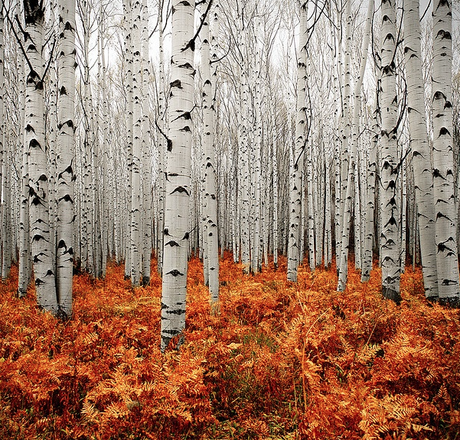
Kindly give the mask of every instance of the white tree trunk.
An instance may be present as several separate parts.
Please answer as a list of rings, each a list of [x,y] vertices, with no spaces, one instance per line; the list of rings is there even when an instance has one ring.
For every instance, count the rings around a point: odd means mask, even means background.
[[[74,185],[75,175],[74,166],[75,156],[74,152],[75,148],[74,104],[75,94],[75,0],[58,0],[59,18],[58,67],[59,80],[57,110],[58,110],[57,139],[58,158],[57,203],[58,220],[57,225],[57,251],[56,255],[57,263],[57,291],[59,311],[64,317],[70,317],[72,313],[72,287],[74,252],[73,240],[74,218]]]
[[[29,157],[29,204],[32,257],[34,266],[35,282],[38,304],[44,309],[54,313],[58,312],[53,256],[53,251],[50,246],[49,201],[47,161],[44,127],[44,103],[43,86],[44,64],[42,53],[44,29],[44,10],[33,1],[26,0],[24,4],[25,12],[26,39],[24,45],[29,62],[26,79],[25,122],[25,142]]]
[[[164,56],[163,16],[163,9],[164,1],[160,0],[158,7],[159,45],[159,59],[158,110],[158,126],[160,132],[158,138],[158,161],[157,190],[158,196],[157,229],[157,250],[158,272],[162,273],[163,256],[164,236],[163,232],[164,228],[164,218],[165,180],[165,163],[166,141],[163,134],[167,132],[166,128],[167,124],[166,118],[165,87]]]
[[[140,0],[132,0],[132,30],[131,35],[133,52],[132,55],[132,74],[133,124],[131,174],[131,195],[130,228],[131,282],[133,287],[138,287],[140,284],[141,268],[141,214],[142,210],[141,197],[141,187],[142,177],[141,172],[142,140],[141,126],[142,122],[142,76],[141,53],[141,5]]]
[[[295,141],[294,148],[291,152],[290,167],[289,210],[289,227],[287,280],[297,282],[297,269],[300,263],[300,236],[304,232],[300,230],[301,218],[301,196],[302,192],[301,181],[303,166],[303,156],[306,146],[306,128],[307,124],[306,115],[306,80],[307,44],[308,39],[307,20],[307,2],[303,2],[300,7],[300,21],[297,68],[297,100]]]
[[[452,119],[452,5],[450,0],[435,0],[433,7],[433,76],[432,80],[433,112],[433,172],[436,237],[438,286],[439,297],[441,301],[450,302],[458,302],[460,298],[459,285],[458,254],[456,235],[456,226],[457,218],[454,194],[454,185],[452,135],[453,128]]]
[[[210,66],[210,41],[208,0],[202,4],[202,14],[201,18],[202,22],[201,37],[202,41],[201,54],[202,99],[203,113],[203,122],[204,126],[202,143],[204,155],[204,184],[203,229],[205,237],[204,259],[208,262],[205,266],[206,273],[205,277],[208,281],[211,302],[214,307],[217,303],[219,294],[219,270],[218,247],[217,205],[215,159],[214,138],[214,130],[215,110],[212,104],[212,97],[213,87]]]
[[[193,60],[194,50],[194,1],[186,2],[176,0],[172,1],[172,43],[169,118],[170,123],[167,153],[164,245],[163,275],[161,309],[161,350],[165,350],[172,339],[180,335],[185,327],[187,273],[188,269],[189,221],[189,204],[191,188],[191,172],[192,112],[193,108],[194,74]]]
[[[142,250],[143,254],[142,261],[142,285],[147,286],[150,282],[151,271],[152,237],[152,178],[150,158],[150,139],[149,116],[149,71],[150,63],[149,59],[148,18],[148,5],[146,0],[142,1],[142,34],[141,38],[142,44],[142,63],[143,67],[142,76],[142,109],[143,113],[142,118],[142,159],[143,177],[142,181],[143,189],[143,227]]]
[[[381,222],[380,249],[382,264],[382,292],[383,296],[396,302],[400,301],[401,244],[400,225],[400,199],[398,192],[399,167],[397,141],[397,120],[398,113],[395,76],[396,72],[395,49],[397,35],[396,30],[396,9],[394,0],[382,0],[382,27],[381,66],[382,71],[381,86],[381,109],[382,115],[381,138],[380,173],[381,183],[380,200]]]
[[[125,73],[126,89],[126,130],[127,136],[126,145],[127,167],[128,174],[127,185],[128,202],[126,214],[128,218],[126,239],[125,244],[125,279],[131,278],[133,269],[132,262],[132,254],[131,250],[132,246],[131,239],[132,220],[131,216],[132,206],[132,198],[133,174],[133,125],[134,121],[133,110],[133,45],[132,40],[133,24],[132,15],[133,17],[132,4],[133,0],[123,0],[123,6],[125,17],[125,63],[126,69]]]

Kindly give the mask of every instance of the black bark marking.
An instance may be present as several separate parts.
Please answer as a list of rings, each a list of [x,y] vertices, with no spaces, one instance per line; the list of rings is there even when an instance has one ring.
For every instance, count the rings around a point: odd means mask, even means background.
[[[64,174],[65,173],[69,173],[67,174],[73,175],[73,169],[71,165],[69,165],[63,172],[59,173],[58,178],[58,179],[62,179],[62,178]]]
[[[168,246],[168,245],[172,247],[179,247],[179,245],[176,241],[172,240],[168,242],[164,245],[167,246]]]
[[[39,142],[35,138],[31,140],[29,144],[30,148],[41,148],[41,146]]]
[[[179,271],[180,270],[174,269],[173,270],[167,273],[166,275],[171,275],[175,277],[179,276],[183,276],[184,274]]]
[[[178,316],[185,314],[186,312],[186,310],[184,309],[174,309],[170,310],[167,310],[166,313],[167,314],[180,315]]]
[[[179,330],[163,330],[162,333],[164,333],[168,334],[172,336],[171,338],[162,338],[168,340],[168,343],[172,338],[172,337],[177,335],[181,333],[181,331]]]
[[[190,63],[186,63],[178,66],[180,68],[189,69],[193,69],[193,67]]]
[[[176,192],[181,193],[186,193],[184,194],[189,195],[189,193],[183,186],[179,186],[177,187],[170,193],[173,194]]]
[[[440,129],[439,136],[441,136],[450,135],[450,134],[449,130],[445,127],[443,127]]]
[[[73,204],[73,200],[69,194],[67,194],[58,200],[60,201],[58,202],[62,201],[69,202]]]
[[[455,285],[458,283],[454,280],[445,279],[442,281],[442,285],[447,285],[445,286],[451,285]]]
[[[182,85],[180,80],[178,79],[176,80],[171,82],[170,85],[171,88],[174,87],[181,89],[182,89]]]

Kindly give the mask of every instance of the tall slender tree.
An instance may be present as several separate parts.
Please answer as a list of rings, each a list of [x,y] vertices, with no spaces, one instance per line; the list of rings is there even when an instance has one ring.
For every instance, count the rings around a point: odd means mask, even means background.
[[[193,59],[195,46],[194,31],[194,14],[195,4],[194,0],[189,1],[175,0],[172,3],[172,39],[170,97],[169,112],[169,130],[167,152],[166,185],[163,272],[161,308],[161,349],[166,350],[172,338],[180,337],[185,327],[187,273],[188,269],[188,250],[190,233],[189,218],[189,204],[191,188],[191,158],[193,98],[195,73]]]
[[[75,154],[74,156],[75,144],[74,105],[75,93],[75,0],[58,0],[59,24],[58,47],[58,72],[57,131],[58,168],[57,185],[57,251],[56,256],[57,294],[59,310],[64,316],[69,317],[72,312],[72,284],[74,255],[73,236],[74,223],[75,219],[74,208]]]
[[[458,303],[460,299],[458,261],[458,250],[456,236],[456,211],[454,193],[453,155],[452,136],[453,129],[452,120],[452,0],[436,0],[433,5],[433,71],[432,75],[433,117],[433,179],[434,189],[435,223],[437,255],[438,291],[441,301]]]
[[[58,306],[56,295],[56,285],[53,256],[53,250],[51,246],[49,208],[49,190],[48,186],[49,178],[47,166],[47,156],[44,126],[44,100],[43,85],[45,70],[43,55],[44,25],[45,12],[43,3],[36,0],[24,0],[25,28],[25,39],[24,44],[28,62],[26,78],[25,119],[25,141],[29,162],[29,206],[31,239],[37,301],[41,307],[57,314]]]
[[[381,59],[381,116],[382,120],[381,129],[380,174],[380,206],[381,220],[380,247],[382,266],[382,292],[383,296],[396,302],[400,301],[401,244],[400,223],[400,198],[398,192],[398,179],[400,175],[400,167],[398,159],[397,131],[398,111],[398,102],[396,92],[396,60],[395,56],[396,50],[396,11],[395,0],[382,0],[381,4],[382,24],[382,42],[380,55]]]
[[[218,300],[219,286],[218,231],[216,184],[214,137],[215,122],[215,110],[213,106],[212,92],[213,88],[210,64],[210,31],[209,20],[210,16],[209,11],[213,0],[205,0],[201,6],[202,10],[201,19],[202,26],[201,31],[202,46],[201,49],[201,63],[203,119],[204,128],[203,135],[204,165],[204,180],[203,184],[204,196],[203,205],[204,258],[207,263],[204,267],[207,272],[205,277],[208,281],[212,304],[216,304]]]
[[[290,181],[289,222],[288,262],[287,275],[287,280],[297,282],[297,270],[301,260],[300,249],[301,229],[300,229],[302,189],[301,182],[301,175],[303,168],[303,156],[306,146],[306,129],[307,125],[306,102],[306,73],[308,32],[307,25],[307,8],[308,2],[306,0],[300,4],[300,13],[299,36],[297,68],[297,98],[296,121],[295,143],[290,158]]]
[[[421,39],[419,4],[419,0],[404,0],[404,49],[406,68],[407,96],[408,104],[408,115],[410,127],[410,145],[412,153],[412,161],[414,181],[415,200],[417,205],[417,221],[419,229],[421,259],[426,297],[434,298],[438,296],[435,239],[435,218],[433,198],[433,184],[430,148],[427,136],[424,97],[424,84],[422,76]]]

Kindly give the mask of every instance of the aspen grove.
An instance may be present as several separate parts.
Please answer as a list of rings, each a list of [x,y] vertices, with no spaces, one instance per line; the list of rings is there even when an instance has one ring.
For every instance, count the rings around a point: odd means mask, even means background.
[[[459,274],[460,204],[460,2],[454,0],[59,0],[0,0],[0,437],[5,438],[105,439],[222,438],[318,439],[355,438],[456,438],[460,428],[460,278]]]

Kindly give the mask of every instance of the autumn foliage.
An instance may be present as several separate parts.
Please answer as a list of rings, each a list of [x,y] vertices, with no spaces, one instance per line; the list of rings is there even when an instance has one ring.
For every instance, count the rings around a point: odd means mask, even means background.
[[[361,284],[357,273],[350,268],[349,286],[345,292],[337,292],[335,270],[318,270],[313,274],[307,269],[300,268],[298,283],[286,283],[286,266],[266,268],[258,275],[242,275],[242,268],[227,255],[221,263],[221,314],[215,317],[210,313],[209,294],[203,283],[201,264],[197,258],[191,260],[189,272],[186,343],[177,351],[160,352],[160,277],[153,277],[149,287],[132,290],[123,278],[123,267],[110,265],[106,280],[93,280],[85,274],[74,278],[74,318],[64,323],[37,309],[32,288],[24,301],[16,298],[17,270],[13,268],[11,279],[0,286],[0,439],[386,439],[454,439],[460,431],[460,316],[459,311],[428,303],[424,298],[421,271],[408,269],[402,279],[402,304],[398,306],[380,296],[378,269],[374,270],[369,284]]]

